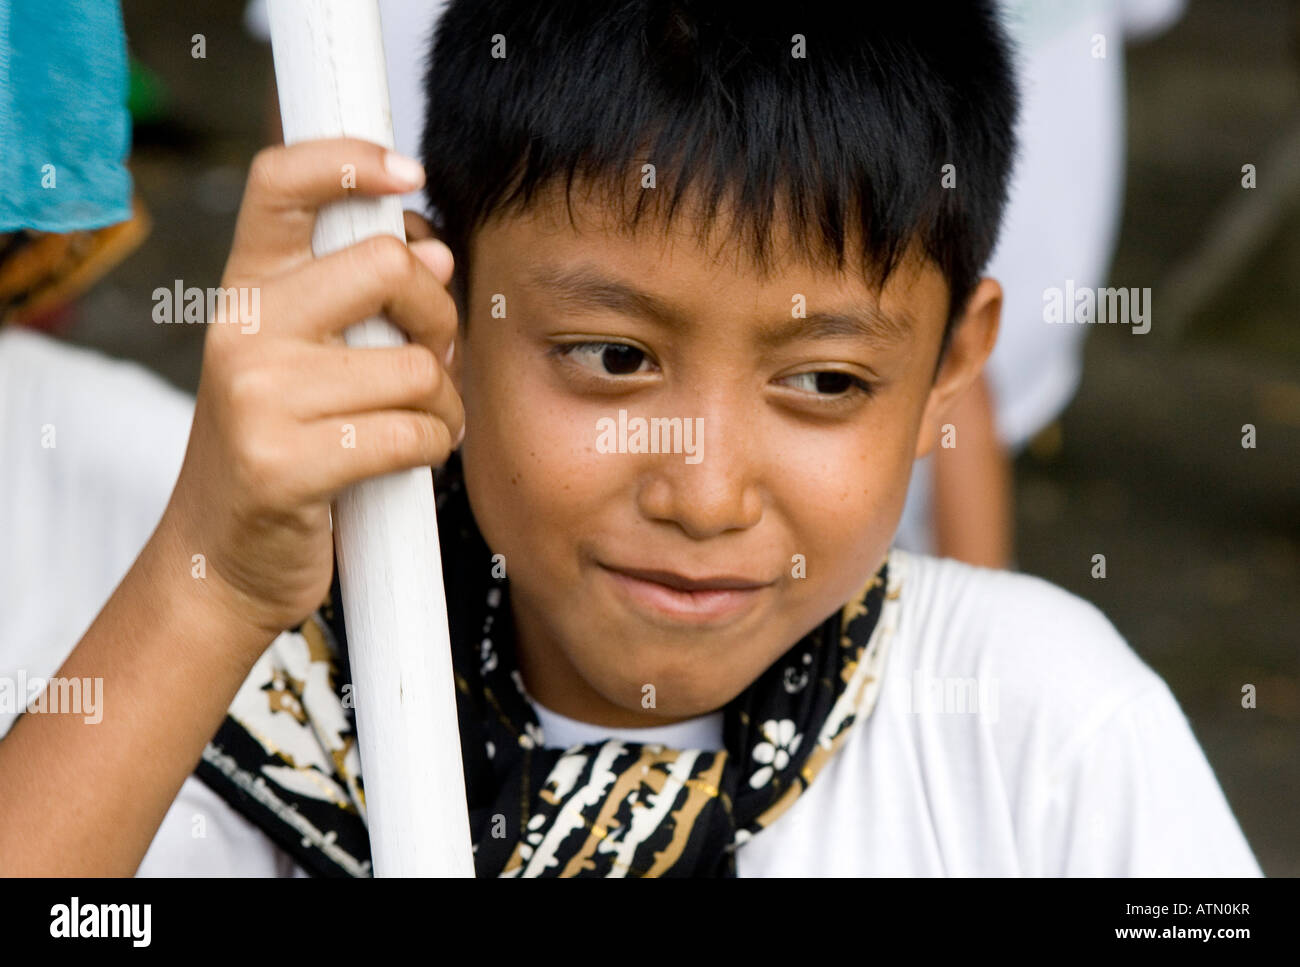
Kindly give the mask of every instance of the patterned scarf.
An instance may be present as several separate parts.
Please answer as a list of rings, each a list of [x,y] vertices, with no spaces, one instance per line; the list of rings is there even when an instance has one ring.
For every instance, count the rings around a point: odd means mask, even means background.
[[[898,588],[890,586],[889,560],[853,598],[789,650],[724,708],[723,750],[676,749],[615,739],[563,749],[548,747],[517,667],[507,578],[494,575],[492,557],[470,513],[456,456],[437,476],[439,519],[456,679],[459,724],[477,876],[736,876],[735,851],[791,807],[875,703],[897,607]],[[369,846],[343,621],[336,573],[330,597],[320,611],[296,630],[280,635],[250,673],[196,771],[198,776],[315,875],[370,876]]]

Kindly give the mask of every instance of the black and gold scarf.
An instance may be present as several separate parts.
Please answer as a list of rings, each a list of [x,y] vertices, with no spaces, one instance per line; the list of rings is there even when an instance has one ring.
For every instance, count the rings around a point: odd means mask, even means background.
[[[493,560],[470,514],[456,456],[437,476],[438,512],[456,679],[459,725],[477,876],[735,876],[735,851],[789,809],[874,704],[892,629],[898,589],[891,586],[888,560],[858,594],[792,647],[724,709],[724,750],[676,749],[615,739],[564,749],[548,747],[517,667],[507,578],[493,576]],[[320,611],[296,630],[281,634],[253,668],[196,770],[198,776],[315,875],[370,876],[369,845],[337,570],[331,595]]]

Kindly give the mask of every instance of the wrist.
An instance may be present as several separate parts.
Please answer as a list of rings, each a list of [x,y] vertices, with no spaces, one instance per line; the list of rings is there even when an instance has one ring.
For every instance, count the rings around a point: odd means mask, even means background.
[[[169,506],[142,557],[145,578],[158,605],[166,614],[166,620],[177,632],[176,641],[191,643],[198,652],[215,654],[235,664],[243,677],[282,629],[266,628],[255,619],[255,608],[210,567],[200,539],[195,538],[180,512]]]

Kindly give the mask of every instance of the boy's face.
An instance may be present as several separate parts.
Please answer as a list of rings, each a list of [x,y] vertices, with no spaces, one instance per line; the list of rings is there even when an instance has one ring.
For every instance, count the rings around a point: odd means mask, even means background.
[[[993,342],[999,302],[996,283],[983,282],[958,328],[937,380],[935,368],[948,308],[948,289],[939,269],[912,258],[876,293],[855,272],[837,273],[782,257],[764,278],[737,245],[701,247],[687,218],[666,237],[657,224],[631,235],[574,192],[575,230],[560,200],[492,221],[473,237],[468,313],[456,365],[468,420],[462,453],[472,511],[490,548],[506,558],[524,682],[539,703],[569,717],[612,727],[649,726],[709,712],[724,705],[869,580],[887,552],[901,513],[913,460],[937,437],[945,405],[972,380]]]

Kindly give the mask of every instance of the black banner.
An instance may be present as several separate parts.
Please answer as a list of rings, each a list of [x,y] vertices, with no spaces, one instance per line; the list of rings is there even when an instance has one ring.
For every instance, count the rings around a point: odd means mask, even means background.
[[[840,881],[681,881],[663,890],[615,885],[574,895],[571,887],[530,888],[521,896],[511,886],[426,880],[70,879],[0,880],[0,920],[8,953],[76,947],[76,956],[146,956],[150,953],[288,955],[387,952],[392,942],[464,958],[467,948],[492,959],[515,945],[575,928],[580,913],[584,940],[591,927],[640,933],[635,945],[647,953],[669,942],[667,925],[676,909],[711,910],[719,927],[738,933],[727,945],[770,934],[778,924],[755,917],[757,909],[768,909],[776,922],[830,904],[845,921],[827,930],[844,940],[843,927],[860,927],[891,947],[937,952],[1022,952],[1161,951],[1177,957],[1194,950],[1227,957],[1246,951],[1272,950],[1294,934],[1296,880],[879,880],[850,885]],[[848,945],[872,946],[864,936]]]

